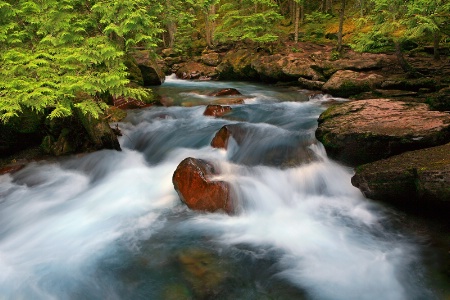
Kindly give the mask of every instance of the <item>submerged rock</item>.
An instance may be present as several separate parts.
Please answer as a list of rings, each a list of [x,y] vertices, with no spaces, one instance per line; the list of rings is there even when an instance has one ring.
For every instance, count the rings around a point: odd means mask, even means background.
[[[197,299],[213,299],[223,290],[223,284],[229,275],[226,269],[222,263],[223,258],[221,258],[216,254],[210,251],[198,248],[191,248],[185,250],[178,255],[178,261],[182,270],[183,277],[190,285]]]
[[[223,211],[229,214],[234,213],[234,195],[230,184],[224,181],[216,181],[209,178],[219,174],[212,164],[204,160],[189,157],[183,160],[178,166],[173,175],[172,183],[180,198],[190,209],[210,212]]]
[[[418,203],[425,205],[441,204],[450,207],[450,143],[441,146],[418,150],[405,153],[358,167],[355,174],[352,179],[352,184],[360,189],[368,198],[395,203],[402,203],[408,205],[414,205]]]
[[[316,132],[317,139],[322,142],[330,156],[351,165],[357,165],[374,161],[412,150],[441,145],[450,141],[450,114],[429,110],[427,104],[409,103],[385,99],[373,99],[349,102],[331,107],[319,116],[319,126]]]
[[[231,106],[213,105],[208,105],[205,110],[203,114],[203,115],[208,116],[220,117],[232,111],[232,110]]]
[[[220,89],[209,93],[208,96],[219,97],[225,96],[242,95],[237,89],[233,88],[223,88],[225,89]]]

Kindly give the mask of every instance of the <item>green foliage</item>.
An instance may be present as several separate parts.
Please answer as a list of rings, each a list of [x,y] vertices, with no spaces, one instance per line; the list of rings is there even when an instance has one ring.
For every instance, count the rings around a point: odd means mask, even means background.
[[[145,91],[129,87],[128,72],[124,63],[125,53],[134,46],[155,47],[157,40],[156,35],[161,32],[151,13],[158,13],[158,6],[150,5],[150,1],[138,0],[127,1],[119,0],[96,1],[70,0],[48,0],[43,3],[37,0],[23,0],[19,1],[0,1],[0,75],[2,79],[0,83],[0,119],[5,122],[12,117],[19,115],[25,108],[38,112],[51,111],[49,118],[59,118],[71,115],[74,108],[79,108],[83,114],[90,114],[96,118],[108,107],[98,95],[105,94],[141,98],[148,95]],[[79,94],[88,95],[80,100]]]
[[[372,28],[367,32],[357,34],[351,47],[358,51],[376,51],[381,49],[385,50],[392,42],[397,43],[401,43],[408,40],[432,42],[433,34],[448,34],[450,25],[449,19],[450,15],[450,3],[445,0],[411,0],[406,3],[402,0],[371,0],[370,4],[372,11],[364,17],[357,20],[361,28],[368,25]]]
[[[278,39],[278,35],[274,31],[276,23],[282,19],[282,16],[279,14],[277,5],[271,1],[265,0],[245,0],[243,1],[226,3],[221,6],[219,12],[223,13],[222,24],[217,27],[216,34],[217,39],[221,41],[225,41],[229,40],[234,41],[242,41],[247,40],[259,43],[266,43],[275,41]]]

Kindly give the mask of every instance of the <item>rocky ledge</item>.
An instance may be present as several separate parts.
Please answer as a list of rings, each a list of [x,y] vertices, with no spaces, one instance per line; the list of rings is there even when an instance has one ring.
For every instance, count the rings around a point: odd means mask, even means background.
[[[450,207],[450,143],[441,146],[409,152],[386,159],[363,165],[357,168],[355,176],[352,179],[352,184],[360,189],[368,198],[386,201],[397,204],[424,206],[436,205]]]
[[[319,116],[319,126],[316,132],[317,139],[322,142],[331,157],[350,165],[354,166],[382,159],[408,151],[441,145],[450,142],[450,114],[436,111],[430,111],[426,104],[404,102],[385,99],[372,99],[348,102],[340,105],[332,106]]]

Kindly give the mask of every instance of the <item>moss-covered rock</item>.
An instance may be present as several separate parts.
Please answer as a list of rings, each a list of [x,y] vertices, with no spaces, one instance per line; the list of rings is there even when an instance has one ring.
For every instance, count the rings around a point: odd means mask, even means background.
[[[322,142],[330,156],[351,165],[356,165],[371,162],[408,151],[440,145],[450,142],[450,114],[429,110],[427,104],[409,103],[385,99],[373,99],[349,102],[339,105],[332,106],[319,116],[319,126],[316,132],[316,137]]]
[[[249,80],[259,80],[260,78],[258,73],[252,65],[253,61],[257,59],[260,55],[260,54],[250,49],[240,49],[238,50],[232,50],[226,53],[221,62],[216,69],[217,70],[219,79],[224,80],[238,79]]]
[[[379,75],[375,74],[366,73],[358,72],[347,70],[341,70],[334,73],[332,77],[322,86],[322,90],[327,93],[340,97],[348,97],[362,93],[370,91],[377,88],[381,85],[383,81],[383,77]]]
[[[378,161],[361,166],[356,169],[356,173],[352,180],[352,184],[360,189],[368,198],[400,204],[413,205],[434,205],[450,207],[450,143],[445,145],[404,153],[387,159]]]
[[[141,72],[143,80],[143,84],[146,86],[157,85],[161,85],[165,79],[165,75],[161,68],[158,64],[155,57],[151,54],[151,52],[147,50],[143,50],[139,51],[132,52],[132,56],[135,60],[137,65]]]

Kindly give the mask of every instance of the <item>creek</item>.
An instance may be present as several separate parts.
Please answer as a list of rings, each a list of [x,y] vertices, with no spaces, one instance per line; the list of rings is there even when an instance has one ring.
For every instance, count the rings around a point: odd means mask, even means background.
[[[439,265],[439,259],[429,255],[431,250],[414,231],[402,226],[404,216],[393,209],[367,199],[349,182],[354,170],[328,159],[324,149],[314,136],[318,117],[331,98],[320,94],[309,98],[306,93],[295,89],[240,82],[206,82],[184,81],[169,76],[165,83],[154,89],[160,94],[173,99],[175,106],[129,111],[127,118],[118,124],[124,134],[120,139],[123,152],[108,150],[46,162],[32,163],[17,173],[0,176],[0,299],[361,299],[438,299],[449,294],[448,281],[435,279],[432,265]],[[180,200],[173,187],[172,176],[178,164],[187,157],[201,158],[212,162],[221,169],[221,179],[231,183],[238,196],[239,213],[234,216],[218,213],[202,213],[189,210]],[[194,106],[212,100],[206,94],[214,89],[236,87],[245,97],[245,105],[236,105],[224,119],[202,116],[206,106]],[[210,143],[216,132],[224,125],[239,123],[250,128],[244,143],[230,143],[228,150],[211,148]],[[294,166],[278,168],[292,152],[300,147]]]

